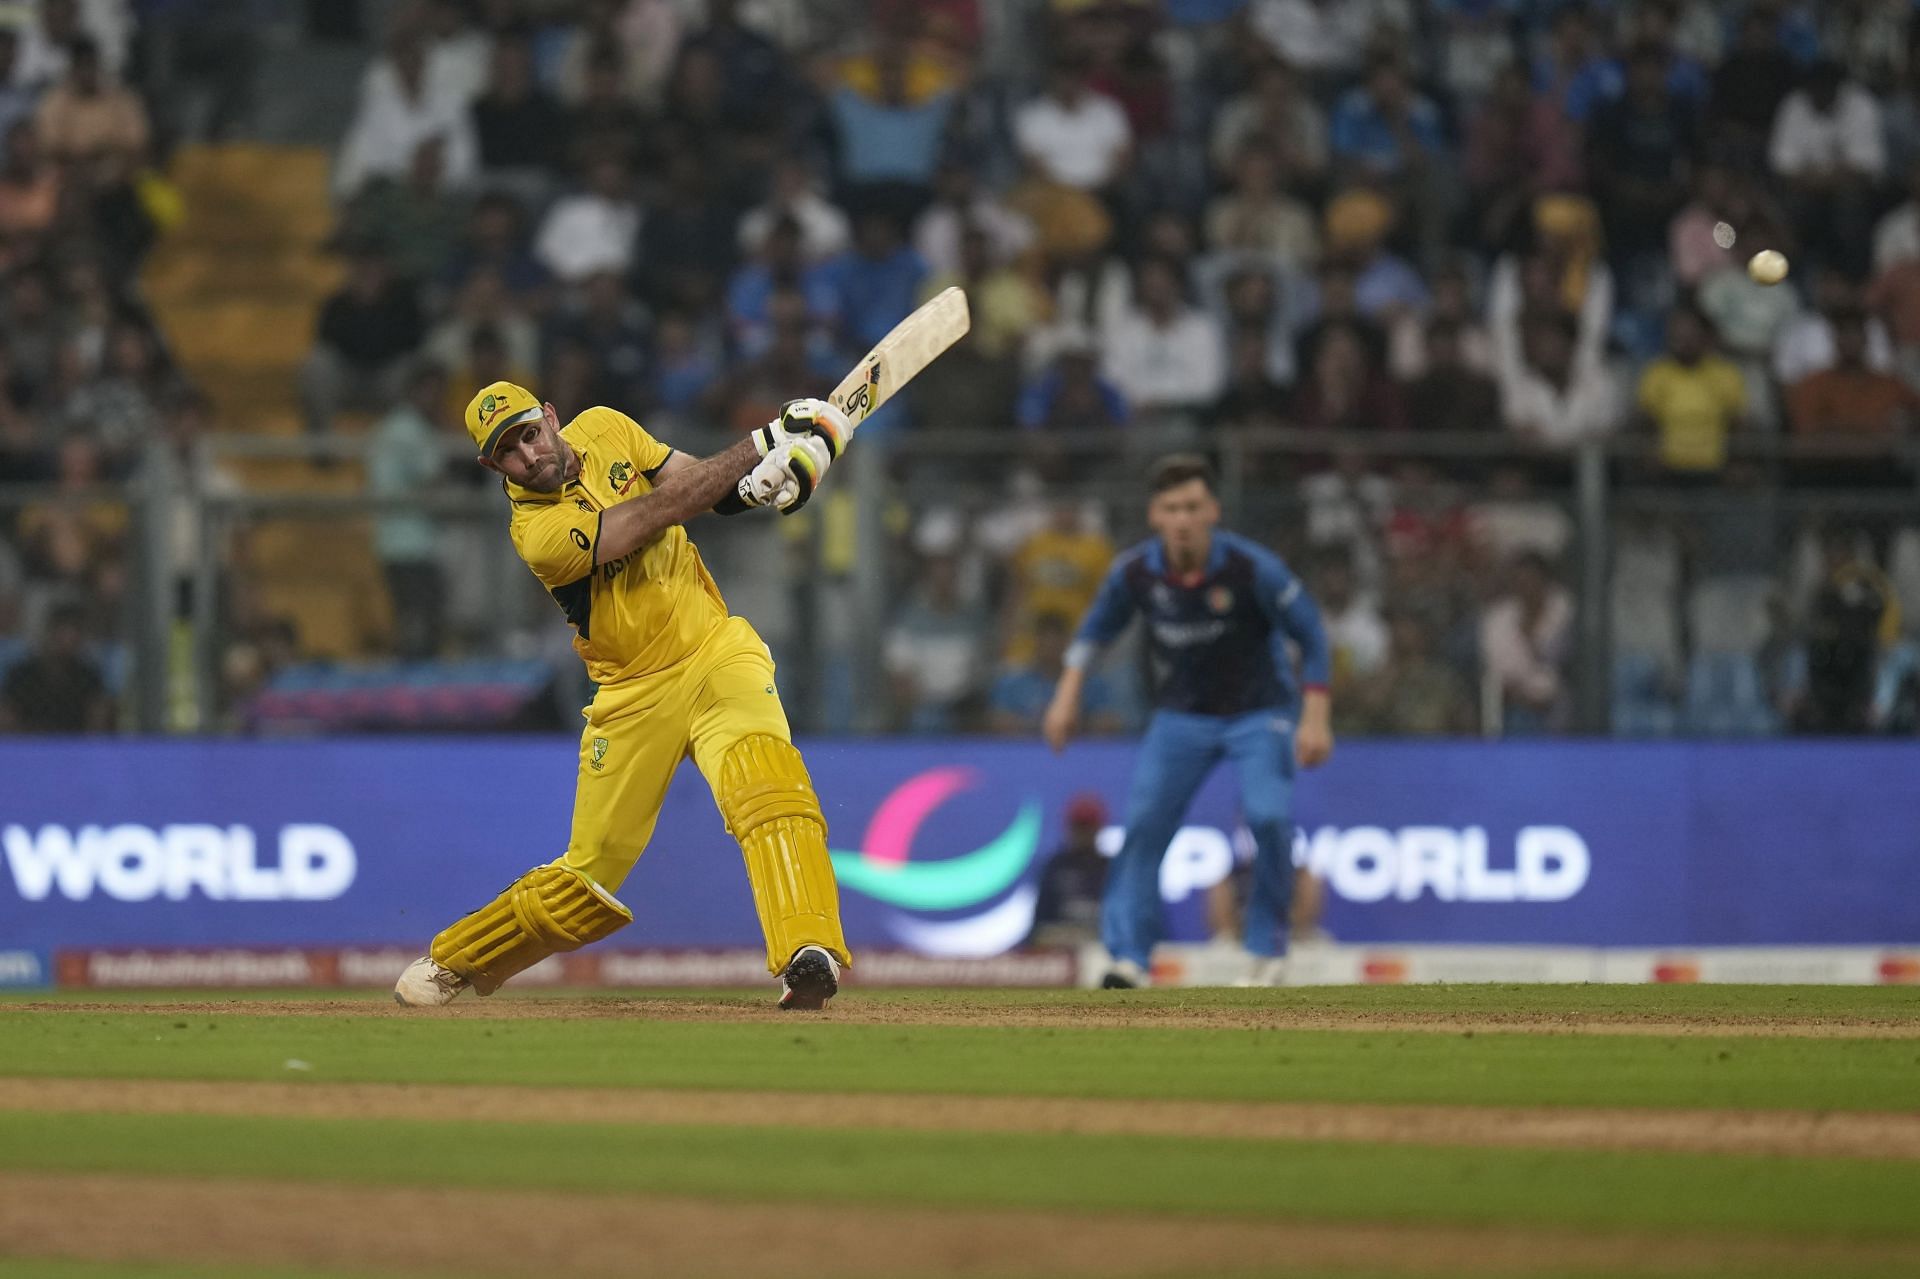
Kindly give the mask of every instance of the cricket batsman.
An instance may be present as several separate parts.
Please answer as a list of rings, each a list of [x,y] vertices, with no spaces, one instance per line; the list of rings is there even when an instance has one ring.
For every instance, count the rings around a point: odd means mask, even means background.
[[[1284,981],[1288,915],[1293,891],[1291,795],[1294,766],[1315,767],[1331,756],[1329,649],[1316,604],[1282,561],[1262,546],[1217,527],[1220,515],[1213,470],[1198,454],[1163,458],[1150,472],[1148,520],[1154,536],[1117,557],[1075,638],[1041,728],[1051,748],[1062,751],[1076,727],[1088,664],[1120,635],[1136,612],[1144,617],[1155,707],[1130,786],[1123,843],[1107,879],[1101,918],[1102,941],[1113,959],[1104,987],[1129,988],[1147,984],[1152,950],[1162,933],[1159,866],[1198,786],[1219,761],[1230,761],[1239,775],[1243,814],[1257,845],[1243,937],[1250,963],[1243,984],[1276,985]],[[1299,650],[1300,678],[1297,682],[1289,642]]]
[[[781,978],[780,1008],[820,1010],[837,991],[840,967],[849,963],[820,803],[789,733],[768,649],[746,620],[732,615],[682,525],[704,510],[727,515],[770,504],[788,514],[805,504],[850,433],[846,417],[825,401],[805,399],[786,404],[779,419],[716,455],[700,461],[674,450],[610,407],[591,407],[562,428],[554,408],[518,385],[498,381],[475,394],[464,414],[482,466],[503,477],[513,546],[563,610],[598,693],[586,709],[571,833],[563,855],[528,871],[491,902],[448,925],[401,975],[393,993],[401,1005],[442,1006],[470,987],[482,996],[549,956],[601,940],[632,921],[615,895],[647,845],[681,757],[691,754],[744,858],[766,944],[769,971]]]

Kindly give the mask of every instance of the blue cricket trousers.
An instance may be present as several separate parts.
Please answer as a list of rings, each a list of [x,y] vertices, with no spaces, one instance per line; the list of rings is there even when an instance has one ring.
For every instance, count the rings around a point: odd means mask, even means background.
[[[1286,927],[1293,889],[1291,795],[1294,768],[1293,713],[1276,708],[1228,717],[1159,710],[1153,715],[1143,741],[1129,793],[1123,844],[1110,871],[1102,909],[1102,940],[1112,956],[1146,966],[1163,930],[1159,867],[1196,791],[1217,762],[1230,759],[1238,773],[1244,817],[1256,846],[1243,943],[1251,953],[1263,956],[1285,955],[1288,941]]]

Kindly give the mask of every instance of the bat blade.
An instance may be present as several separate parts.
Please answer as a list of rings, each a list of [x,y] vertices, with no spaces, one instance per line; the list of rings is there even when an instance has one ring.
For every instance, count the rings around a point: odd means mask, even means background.
[[[970,314],[965,294],[957,285],[939,293],[898,324],[855,366],[827,398],[844,413],[855,428],[970,330]]]

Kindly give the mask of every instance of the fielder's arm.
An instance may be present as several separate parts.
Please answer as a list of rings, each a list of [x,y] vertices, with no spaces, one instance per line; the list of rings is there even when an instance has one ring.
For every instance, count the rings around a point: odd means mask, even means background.
[[[682,524],[736,492],[738,482],[762,460],[752,437],[741,439],[717,455],[697,461],[676,452],[660,468],[657,487],[612,506],[602,513],[594,557],[595,566],[623,558],[671,527]]]

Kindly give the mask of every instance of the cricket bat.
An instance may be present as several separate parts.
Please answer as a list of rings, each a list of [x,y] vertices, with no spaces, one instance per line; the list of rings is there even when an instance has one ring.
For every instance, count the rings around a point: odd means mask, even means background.
[[[826,398],[844,413],[854,429],[970,330],[970,316],[966,295],[957,285],[942,291],[894,327],[849,373]]]

